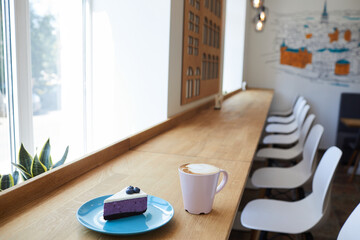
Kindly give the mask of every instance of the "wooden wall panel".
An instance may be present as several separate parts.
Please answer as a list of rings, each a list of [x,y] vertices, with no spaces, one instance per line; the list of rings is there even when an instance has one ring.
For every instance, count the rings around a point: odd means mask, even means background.
[[[220,74],[221,44],[222,22],[222,14],[223,0],[185,0],[184,9],[183,49],[181,103],[183,105],[197,100],[210,95],[215,94],[219,91]]]

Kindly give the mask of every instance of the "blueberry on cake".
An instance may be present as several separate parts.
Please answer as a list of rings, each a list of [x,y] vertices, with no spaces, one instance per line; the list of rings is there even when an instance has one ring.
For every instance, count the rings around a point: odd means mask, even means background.
[[[144,213],[147,209],[147,194],[141,190],[137,187],[130,186],[125,188],[119,192],[104,200],[104,213],[103,215],[105,220],[111,220],[130,216],[137,215]]]

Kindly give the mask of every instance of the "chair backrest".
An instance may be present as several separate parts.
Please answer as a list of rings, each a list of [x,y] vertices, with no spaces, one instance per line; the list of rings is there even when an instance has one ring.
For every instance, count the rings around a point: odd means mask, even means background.
[[[298,107],[299,108],[302,101],[303,100],[305,100],[303,96],[298,96],[296,99],[294,104],[293,105],[293,113],[296,113],[298,111]]]
[[[336,145],[341,148],[344,140],[342,136],[343,134],[347,134],[346,136],[355,138],[357,135],[358,130],[355,128],[350,128],[344,125],[340,120],[342,118],[360,118],[360,108],[358,107],[360,104],[360,93],[346,93],[346,92],[341,94],[339,108],[338,120],[337,131],[337,143]]]
[[[302,110],[306,104],[306,100],[305,99],[301,99],[299,103],[299,105],[297,109],[296,108],[296,112],[294,109],[294,113],[293,113],[296,120],[297,121],[298,121],[299,115],[300,115]]]
[[[314,114],[310,114],[306,119],[304,123],[301,128],[299,140],[299,142],[303,147],[306,138],[310,130],[310,128],[315,118],[315,116]]]
[[[306,139],[305,146],[304,144],[303,158],[302,162],[306,172],[312,174],[315,167],[314,161],[316,153],[317,152],[319,143],[324,131],[324,127],[319,124],[315,124],[317,125],[313,126],[307,138]]]
[[[303,123],[305,119],[307,114],[308,114],[310,107],[307,103],[301,110],[300,114],[299,114],[297,119],[296,120],[299,128],[301,128]]]
[[[358,204],[358,205],[353,211],[348,218],[342,227],[339,233],[337,240],[355,240],[359,239],[360,233],[359,222],[360,224],[360,204]]]
[[[323,215],[325,212],[328,205],[328,201],[330,197],[330,194],[328,194],[329,187],[332,181],[334,174],[336,168],[342,155],[342,151],[337,147],[333,146],[328,149],[324,154],[315,172],[313,180],[312,189],[312,193],[315,205],[314,211],[321,211],[317,214]]]

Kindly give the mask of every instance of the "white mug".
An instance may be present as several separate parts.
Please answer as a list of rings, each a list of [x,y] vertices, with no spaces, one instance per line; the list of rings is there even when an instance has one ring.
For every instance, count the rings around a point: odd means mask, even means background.
[[[179,167],[179,173],[183,199],[184,207],[186,211],[192,214],[206,214],[211,212],[215,194],[221,191],[227,182],[228,178],[228,174],[226,171],[212,165],[206,164],[192,163],[194,164],[185,164]],[[223,178],[218,187],[217,185],[220,173],[223,173]]]

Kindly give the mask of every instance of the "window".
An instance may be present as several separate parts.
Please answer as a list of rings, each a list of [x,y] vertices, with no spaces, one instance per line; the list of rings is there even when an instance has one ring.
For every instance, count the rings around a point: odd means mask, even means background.
[[[93,53],[92,72],[93,96],[92,117],[92,148],[97,149],[144,130],[167,119],[169,55],[170,23],[170,1],[159,1],[139,0],[135,1],[121,0],[103,0],[93,1],[92,24]]]
[[[223,80],[223,91],[230,92],[241,88],[242,81],[243,77],[243,64],[244,46],[245,24],[245,15],[246,1],[228,0],[226,6],[226,13],[224,45]],[[219,48],[219,43],[217,47]]]
[[[199,44],[199,40],[200,39],[196,38],[194,40],[194,55],[197,56],[198,56],[199,48],[198,50]]]
[[[197,66],[195,75],[198,76],[200,75],[200,68],[198,67]]]
[[[192,98],[193,80],[191,79],[189,80],[187,80],[186,83],[186,98]]]
[[[11,66],[9,56],[10,44],[9,40],[8,29],[8,18],[6,8],[4,1],[0,1],[0,15],[1,19],[0,30],[0,174],[8,174],[12,172],[11,162],[14,158],[13,152],[12,150],[14,146],[12,130],[13,126],[12,109],[12,95],[11,91],[12,85],[11,72],[8,70],[11,70]]]
[[[220,28],[218,25],[217,30],[217,41],[216,48],[218,48],[219,50],[220,46]]]
[[[82,15],[82,0],[73,1],[69,0],[64,1],[50,0],[29,0],[31,48],[31,67],[33,86],[32,85],[33,119],[33,131],[34,147],[40,150],[49,137],[51,141],[51,148],[52,157],[56,159],[60,159],[67,145],[71,145],[68,158],[73,159],[81,156],[85,153],[84,130],[84,120],[85,107],[84,109],[83,60]],[[66,7],[71,3],[71,8]]]
[[[208,27],[208,21],[206,17],[205,16],[204,22],[203,37],[203,43],[206,44],[207,44]]]
[[[200,79],[196,79],[195,82],[195,89],[194,96],[199,96],[200,94]]]
[[[215,75],[216,62],[215,64],[216,59],[214,55],[213,54],[212,61],[213,59],[212,64],[212,73],[211,74],[212,78],[215,78],[216,74]]]
[[[206,54],[203,54],[202,65],[202,80],[206,80],[207,67]]]
[[[212,70],[212,66],[211,55],[208,55],[208,60],[207,75],[207,79],[211,79],[212,77],[211,76]]]
[[[92,1],[91,9],[87,0],[28,0],[29,4],[24,5],[17,0],[13,5],[14,9],[4,11],[3,1],[0,2],[1,19],[0,30],[0,174],[8,174],[12,170],[11,161],[15,161],[21,142],[31,155],[40,151],[47,139],[51,140],[51,154],[53,161],[58,161],[69,144],[69,152],[66,163],[76,159],[91,151],[95,151],[167,119],[167,98],[170,22],[170,3],[139,0],[136,5],[125,0],[113,1]],[[10,29],[5,29],[9,23],[17,31],[16,40],[9,37]],[[5,14],[9,12],[13,13],[12,20],[5,24]],[[147,19],[146,23],[138,21],[127,21],[132,18]],[[12,66],[17,75],[18,79],[12,79]],[[16,49],[16,54],[11,55],[7,49]],[[19,92],[14,106],[14,92]],[[153,11],[149,12],[150,7],[156,9],[156,19]],[[12,42],[13,47],[6,46]],[[12,82],[17,83],[13,89]],[[14,67],[7,63],[15,63]],[[27,26],[29,31],[23,31]],[[135,33],[132,29],[139,29]]]
[[[209,40],[208,42],[209,46],[212,46],[213,36],[213,28],[212,21],[210,21],[209,28],[209,38],[208,36]]]
[[[193,74],[193,70],[190,66],[187,71],[187,75],[190,76],[194,75]]]
[[[190,11],[189,14],[189,29],[190,31],[194,31],[194,24],[195,18],[194,17],[194,13]]]
[[[196,9],[199,10],[200,10],[200,0],[196,0],[195,5]]]
[[[211,46],[216,47],[217,43],[217,28],[216,24],[214,24],[214,28],[213,39],[213,45]]]
[[[204,3],[205,7],[208,8],[209,8],[209,0],[205,0]]]

